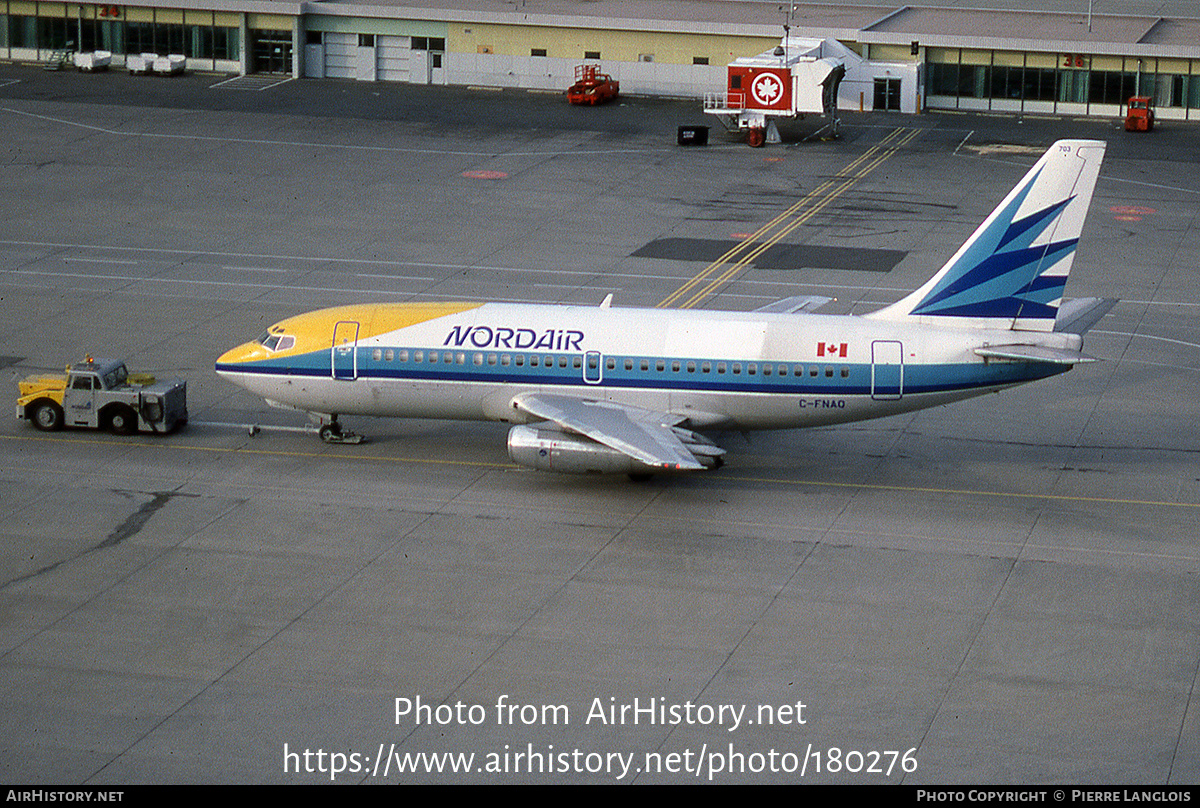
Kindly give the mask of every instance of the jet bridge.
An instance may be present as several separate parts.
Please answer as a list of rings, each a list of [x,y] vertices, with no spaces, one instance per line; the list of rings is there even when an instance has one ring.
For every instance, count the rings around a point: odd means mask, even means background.
[[[839,87],[848,70],[861,66],[861,58],[835,40],[786,37],[772,50],[755,56],[741,57],[728,65],[727,86],[723,92],[706,94],[704,112],[718,116],[729,130],[745,130],[749,145],[756,147],[770,141],[777,142],[778,134],[773,122],[779,118],[801,118],[808,114],[829,117],[836,135]]]

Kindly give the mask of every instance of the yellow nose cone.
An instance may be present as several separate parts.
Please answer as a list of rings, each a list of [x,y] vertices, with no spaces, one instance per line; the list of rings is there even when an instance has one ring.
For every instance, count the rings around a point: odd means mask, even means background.
[[[230,366],[261,360],[269,357],[269,352],[260,344],[256,342],[248,342],[227,351],[219,357],[216,364],[217,370],[226,369],[231,369]]]

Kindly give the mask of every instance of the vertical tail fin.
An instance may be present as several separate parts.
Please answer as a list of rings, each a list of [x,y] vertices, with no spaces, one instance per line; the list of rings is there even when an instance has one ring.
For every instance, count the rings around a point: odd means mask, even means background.
[[[1061,140],[1052,145],[1011,192],[939,271],[917,290],[895,304],[866,316],[884,319],[934,318],[964,325],[1051,332],[1092,197],[1106,145],[1103,141]]]

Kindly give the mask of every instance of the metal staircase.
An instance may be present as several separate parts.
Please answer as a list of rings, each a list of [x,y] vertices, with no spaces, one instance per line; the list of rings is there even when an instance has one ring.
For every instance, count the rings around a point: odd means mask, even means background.
[[[74,53],[74,40],[66,41],[64,46],[53,51],[44,69],[48,71],[56,71],[62,69],[72,62],[72,58]]]

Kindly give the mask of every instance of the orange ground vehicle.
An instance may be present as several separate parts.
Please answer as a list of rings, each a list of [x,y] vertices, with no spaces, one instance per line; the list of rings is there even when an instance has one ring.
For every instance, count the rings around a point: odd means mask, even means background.
[[[606,102],[616,98],[619,92],[619,82],[615,80],[608,74],[600,73],[598,64],[582,64],[575,67],[575,82],[567,91],[568,103],[593,105]]]
[[[1154,124],[1154,112],[1152,106],[1151,98],[1147,97],[1135,96],[1128,99],[1128,109],[1124,127],[1126,131],[1152,131]]]

